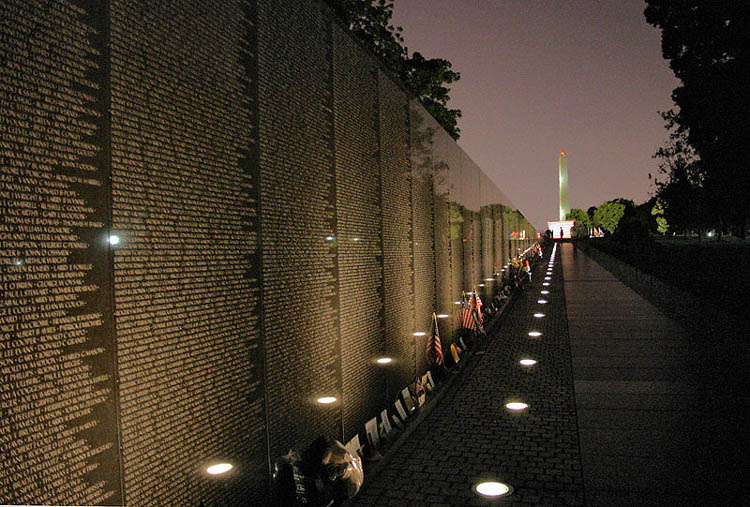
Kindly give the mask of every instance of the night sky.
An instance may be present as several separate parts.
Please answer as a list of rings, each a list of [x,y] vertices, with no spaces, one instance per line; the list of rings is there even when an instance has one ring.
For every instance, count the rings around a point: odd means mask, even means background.
[[[657,161],[650,157],[668,137],[658,111],[672,108],[671,93],[678,83],[661,54],[659,30],[646,23],[643,13],[645,2],[631,0],[395,0],[394,25],[402,27],[407,47],[428,57],[446,58],[462,76],[452,87],[450,107],[462,109],[460,146],[501,188],[537,228],[545,229],[547,220],[557,220],[557,157],[561,149],[567,151],[571,207],[586,208],[620,196],[642,203],[653,190],[647,173],[657,173]]]

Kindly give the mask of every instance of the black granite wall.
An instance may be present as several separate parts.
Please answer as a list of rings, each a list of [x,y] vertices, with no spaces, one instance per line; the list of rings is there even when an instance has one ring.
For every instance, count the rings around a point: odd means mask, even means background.
[[[112,313],[112,259],[107,240],[110,227],[110,162],[108,111],[109,70],[107,44],[108,26],[105,6],[95,1],[38,2],[9,0],[3,3],[0,24],[2,55],[0,66],[0,257],[2,304],[0,310],[0,503],[121,504],[117,384]]]
[[[462,291],[490,276],[492,267],[523,242],[509,239],[509,231],[529,226],[512,205],[436,123],[315,0],[186,0],[177,4],[148,0],[6,0],[0,16],[0,292],[0,503],[139,505],[195,504],[240,505],[262,503],[271,462],[292,448],[302,451],[317,434],[347,440],[394,399],[397,392],[426,368],[424,338],[413,338],[416,331],[429,332],[432,311],[453,315]],[[231,474],[218,478],[207,476],[205,467],[220,460],[235,464]],[[388,368],[376,367],[375,359],[385,354],[395,360]],[[321,407],[316,398],[335,395],[337,403]],[[445,318],[440,332],[451,333],[456,322]]]

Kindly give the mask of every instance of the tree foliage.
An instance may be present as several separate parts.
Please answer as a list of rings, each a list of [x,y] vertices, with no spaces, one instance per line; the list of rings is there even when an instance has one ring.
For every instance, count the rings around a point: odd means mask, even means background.
[[[659,166],[660,176],[655,177],[656,194],[663,209],[663,216],[673,232],[684,233],[694,230],[700,230],[713,220],[716,211],[705,203],[706,194],[703,184],[705,178],[701,161],[688,141],[686,131],[676,126],[673,112],[662,114],[671,130],[669,141],[653,156],[660,161]]]
[[[626,205],[619,202],[610,201],[606,201],[599,206],[594,213],[593,220],[594,225],[602,227],[606,231],[613,234],[625,212]]]
[[[576,220],[576,226],[578,230],[587,231],[592,227],[592,223],[587,212],[581,209],[577,208],[572,208],[565,219],[572,220]]]
[[[461,137],[458,122],[462,111],[448,108],[450,88],[446,86],[460,80],[460,74],[452,70],[451,63],[445,59],[435,58],[426,58],[418,52],[409,55],[402,36],[402,28],[391,25],[394,0],[325,0],[359,40],[374,54],[378,57],[389,71],[400,79],[411,93],[418,98],[425,108],[454,139]]]
[[[662,30],[662,54],[681,83],[673,92],[672,97],[678,109],[670,113],[668,127],[676,126],[678,132],[699,160],[700,182],[693,181],[688,173],[675,174],[662,196],[668,205],[664,213],[677,202],[673,199],[686,195],[703,196],[715,208],[714,222],[731,224],[743,237],[750,212],[750,173],[744,151],[749,139],[750,125],[750,32],[747,28],[750,17],[750,2],[731,0],[646,0],[645,16],[648,22]]]
[[[665,213],[665,204],[664,200],[660,198],[656,198],[652,208],[651,213],[655,218],[657,229],[658,234],[665,234],[669,231],[669,227],[668,222],[664,215]]]

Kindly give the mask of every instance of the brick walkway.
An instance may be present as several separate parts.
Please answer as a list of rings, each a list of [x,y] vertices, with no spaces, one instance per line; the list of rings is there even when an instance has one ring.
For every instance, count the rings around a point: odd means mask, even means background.
[[[437,407],[429,414],[382,472],[360,492],[353,505],[430,506],[502,504],[529,505],[583,505],[583,489],[565,301],[560,264],[555,264],[549,287],[541,287],[548,258],[535,268],[532,285],[517,296],[486,344],[486,353],[476,356],[476,363],[463,372]],[[496,480],[510,484],[515,489],[511,496],[491,501],[478,497],[471,488],[483,479]],[[504,407],[508,401],[523,401],[530,407],[522,413],[512,413]],[[530,368],[519,365],[519,360],[525,357],[536,359],[538,364]],[[529,331],[538,331],[543,334],[537,338],[528,337]],[[541,289],[549,289],[550,295],[540,296]],[[534,318],[536,312],[545,313],[545,318]],[[542,296],[548,304],[536,303]]]
[[[750,385],[750,347],[745,336],[716,336],[715,327],[700,315],[675,322],[570,244],[559,244],[549,287],[542,287],[546,263],[535,268],[533,285],[515,298],[485,345],[485,353],[472,357],[471,362],[379,475],[369,480],[352,505],[430,506],[504,504],[621,506],[662,505],[750,505],[750,397],[745,386]],[[513,495],[492,501],[476,496],[471,487],[484,479],[505,482],[514,487]],[[524,401],[530,405],[524,413],[511,413],[503,406],[510,401]],[[517,362],[526,356],[538,360],[536,367],[524,368]],[[527,336],[531,330],[543,333],[538,339]],[[534,312],[542,312],[547,316],[535,319]],[[541,289],[549,289],[550,295],[540,296]],[[541,296],[549,303],[537,304]]]

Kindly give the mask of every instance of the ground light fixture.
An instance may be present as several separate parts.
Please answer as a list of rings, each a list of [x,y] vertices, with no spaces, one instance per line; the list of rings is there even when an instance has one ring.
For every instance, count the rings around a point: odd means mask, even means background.
[[[550,293],[548,290],[542,290],[540,293],[544,295],[546,295]]]
[[[528,358],[524,358],[519,361],[520,364],[524,366],[529,367],[533,366],[537,364],[537,361],[533,359]]]
[[[541,285],[546,286],[550,286],[550,283],[548,282],[543,282],[543,284]]]
[[[437,317],[439,319],[444,319],[449,317],[449,315],[447,314],[438,314]]]
[[[536,338],[536,337],[540,337],[542,334],[541,332],[537,331],[530,331],[528,334],[528,336]]]
[[[329,405],[335,403],[337,400],[337,398],[332,396],[326,396],[317,399],[317,403],[321,404],[322,405]]]
[[[479,495],[484,497],[493,498],[508,496],[512,493],[513,490],[511,486],[501,482],[490,481],[487,481],[476,484],[473,488],[474,492]]]
[[[426,335],[426,333],[424,332],[415,332],[414,331],[413,336],[418,337],[422,337]]]
[[[491,282],[495,281],[494,280],[493,278],[485,278],[484,281]]]
[[[206,468],[206,473],[210,474],[215,476],[224,474],[228,472],[234,468],[232,464],[224,462],[225,463],[219,463],[211,465]]]
[[[545,317],[545,314],[541,313],[535,313],[533,316],[536,318],[541,318]]]
[[[382,358],[378,358],[376,362],[381,365],[390,364],[393,360],[392,358],[388,357],[380,357]]]
[[[540,299],[536,302],[539,304],[547,304],[547,300],[543,299]]]
[[[485,284],[482,283],[482,284],[477,285],[480,287],[485,287]]]
[[[522,411],[527,409],[529,405],[523,402],[508,402],[510,403],[506,403],[505,407],[509,410],[519,412],[517,411]]]
[[[552,279],[551,278],[550,276],[547,276],[543,278],[548,281]]]

